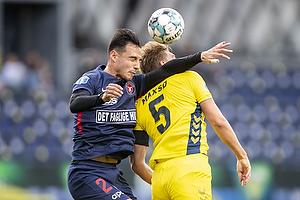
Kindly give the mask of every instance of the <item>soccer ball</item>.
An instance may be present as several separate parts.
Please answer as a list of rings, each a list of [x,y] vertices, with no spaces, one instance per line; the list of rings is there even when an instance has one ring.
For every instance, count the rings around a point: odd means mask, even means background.
[[[148,22],[148,31],[151,37],[156,41],[160,43],[164,43],[169,44],[173,43],[179,40],[181,37],[184,31],[184,21],[181,15],[175,10],[171,8],[163,8],[156,10],[151,16]]]

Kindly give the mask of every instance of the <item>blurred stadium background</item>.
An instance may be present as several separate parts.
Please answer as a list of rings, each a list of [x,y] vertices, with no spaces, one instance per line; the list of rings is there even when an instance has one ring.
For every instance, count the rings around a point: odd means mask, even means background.
[[[253,171],[250,183],[244,188],[240,187],[235,170],[235,156],[220,140],[208,124],[208,132],[209,152],[213,175],[213,200],[300,200],[300,11],[300,0],[116,0],[0,0],[0,161],[0,200],[49,200],[67,200],[71,199],[66,186],[66,177],[72,145],[72,116],[69,111],[68,102],[73,82],[84,72],[102,63],[106,63],[106,48],[115,29],[119,27],[128,27],[135,31],[143,44],[150,40],[146,24],[152,12],[161,7],[171,7],[180,12],[185,21],[185,31],[182,38],[175,44],[170,45],[177,56],[181,56],[207,49],[224,40],[232,43],[231,47],[234,51],[229,61],[222,59],[218,65],[199,64],[194,69],[204,77],[218,105],[232,125],[251,159]],[[150,200],[150,186],[142,181],[130,170],[128,160],[124,160],[120,165],[139,200]]]

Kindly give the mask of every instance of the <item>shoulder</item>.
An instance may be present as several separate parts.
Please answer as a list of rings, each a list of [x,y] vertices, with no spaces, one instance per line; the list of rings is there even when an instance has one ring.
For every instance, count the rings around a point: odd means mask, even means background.
[[[101,66],[99,66],[94,69],[86,72],[76,81],[76,84],[91,82],[93,82],[97,80],[98,82],[103,76],[104,72],[101,68]]]
[[[105,72],[102,70],[102,67],[106,67],[102,65],[101,65],[97,67],[96,68],[91,70],[84,73],[83,76],[88,76],[90,77],[99,76]]]
[[[99,66],[94,69],[86,72],[74,83],[73,87],[76,88],[87,87],[91,87],[93,85],[98,85],[102,78],[103,71]]]
[[[194,71],[187,71],[185,72],[184,72],[180,74],[175,75],[176,79],[175,77],[173,80],[178,82],[179,81],[183,83],[183,82],[187,84],[196,86],[200,84],[201,85],[205,84],[205,81],[199,73]]]
[[[136,84],[138,85],[143,84],[144,84],[146,74],[138,74],[134,75],[134,76],[131,81]]]
[[[198,73],[194,71],[190,71],[192,70],[188,71],[185,72],[187,76],[193,76],[200,77],[202,76]]]
[[[194,71],[185,71],[185,72],[178,74],[174,75],[179,78],[179,77],[185,79],[189,79],[191,81],[195,79],[202,79],[201,75],[198,73]]]
[[[142,79],[144,79],[146,75],[147,74],[138,74],[134,75],[133,79],[137,80]]]

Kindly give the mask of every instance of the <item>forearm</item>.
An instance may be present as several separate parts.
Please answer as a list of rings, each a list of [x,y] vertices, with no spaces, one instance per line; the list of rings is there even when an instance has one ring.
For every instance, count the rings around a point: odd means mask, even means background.
[[[238,159],[242,159],[247,158],[247,155],[245,151],[241,145],[236,135],[231,126],[225,118],[224,118],[222,123],[221,123],[218,125],[213,125],[213,129],[214,129],[216,133],[219,137],[235,154]]]
[[[76,91],[71,95],[69,105],[70,111],[73,113],[77,113],[85,111],[90,109],[96,106],[103,104],[104,102],[102,99],[102,95],[90,95],[90,93],[86,90],[79,90],[77,91]]]
[[[139,165],[134,165],[132,166],[132,170],[141,178],[146,182],[150,184],[151,184],[151,180],[153,171],[147,164],[144,163]]]
[[[134,146],[134,154],[132,154],[129,158],[130,164],[133,171],[141,178],[148,183],[151,184],[152,173],[153,173],[152,169],[146,164],[145,160],[147,152],[147,149],[148,147],[144,145],[140,145],[136,144]]]
[[[180,58],[175,59],[171,60],[160,68],[170,73],[174,73],[174,74],[183,72],[190,69],[202,61],[201,58],[201,53],[203,52],[199,52],[197,53]]]
[[[200,105],[203,111],[205,116],[209,122],[212,126],[216,133],[223,142],[234,152],[238,159],[245,158],[247,158],[247,155],[245,151],[242,147],[236,136],[236,135],[231,126],[227,120],[221,112],[213,100],[212,98],[201,103]]]
[[[200,62],[201,62],[201,52],[197,52],[199,53],[194,54],[184,57],[176,59],[171,60],[165,64],[161,67],[154,70],[146,74],[146,91],[147,91],[152,88],[159,83],[170,76],[175,75],[173,74],[181,73],[185,71],[190,69]]]

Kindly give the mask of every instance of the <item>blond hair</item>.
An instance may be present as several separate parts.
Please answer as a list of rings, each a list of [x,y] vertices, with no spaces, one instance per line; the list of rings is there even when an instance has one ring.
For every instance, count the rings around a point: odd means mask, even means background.
[[[147,43],[142,47],[142,54],[141,69],[142,73],[147,73],[152,71],[155,69],[160,67],[160,61],[162,61],[165,59],[166,53],[166,52],[170,50],[169,46],[165,44],[158,43],[158,42],[151,41]]]

